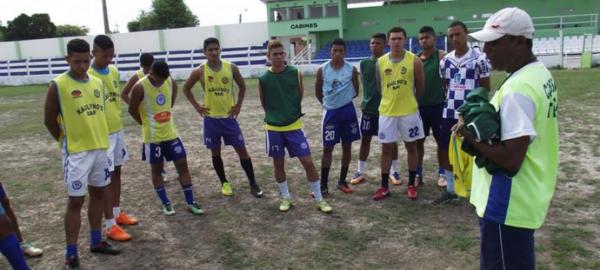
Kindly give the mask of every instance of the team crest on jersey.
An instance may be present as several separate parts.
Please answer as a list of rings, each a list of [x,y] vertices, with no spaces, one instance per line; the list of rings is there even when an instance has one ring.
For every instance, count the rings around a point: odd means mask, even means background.
[[[332,89],[335,90],[339,89],[341,86],[342,85],[340,81],[336,80],[333,80],[331,86]]]
[[[407,68],[406,67],[402,67],[401,70],[401,74],[406,74],[407,72]]]
[[[74,190],[78,190],[82,188],[82,182],[78,180],[72,182],[72,187]]]
[[[384,70],[384,74],[390,76],[388,75],[392,75],[392,69],[390,68],[388,68]]]
[[[223,79],[222,77],[222,83],[224,84],[228,84],[229,82],[228,78],[224,77]]]
[[[213,82],[214,81],[214,77],[212,76],[208,76],[208,78],[209,82]]]
[[[158,113],[154,115],[154,120],[159,123],[164,123],[170,121],[171,115],[172,114],[168,111],[165,111]]]
[[[461,82],[461,76],[460,72],[456,72],[458,73],[455,73],[453,78],[454,82],[458,84],[459,83]]]
[[[161,106],[165,104],[166,102],[166,98],[161,92],[156,98],[156,103]]]
[[[94,92],[93,90],[95,97],[100,98],[100,91],[98,89],[94,89]]]
[[[77,90],[73,90],[71,93],[73,98],[77,98],[81,97],[82,93],[80,90],[76,89]]]

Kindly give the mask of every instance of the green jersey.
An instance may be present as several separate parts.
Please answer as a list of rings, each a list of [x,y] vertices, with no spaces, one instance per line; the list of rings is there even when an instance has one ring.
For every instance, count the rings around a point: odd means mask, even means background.
[[[423,67],[425,76],[425,91],[422,96],[418,97],[418,102],[419,106],[429,106],[441,104],[445,102],[445,98],[444,94],[441,89],[441,84],[442,82],[439,73],[439,67],[440,59],[438,50],[436,50],[435,53],[430,56],[425,60],[421,59],[423,63]],[[420,52],[419,56],[422,54]]]
[[[273,73],[270,68],[263,75],[258,78],[264,99],[265,118],[264,120],[267,124],[275,126],[284,126],[292,124],[302,116],[301,109],[300,84],[300,73],[295,67],[287,66],[281,73]]]
[[[377,59],[369,58],[360,61],[360,66],[361,78],[363,86],[363,95],[361,105],[361,110],[365,113],[371,115],[377,115],[379,111],[379,105],[381,100],[381,96],[376,88],[377,86],[375,76]]]

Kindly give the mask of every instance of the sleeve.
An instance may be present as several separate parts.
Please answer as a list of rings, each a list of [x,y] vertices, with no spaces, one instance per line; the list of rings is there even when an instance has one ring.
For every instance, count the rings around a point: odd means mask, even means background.
[[[531,143],[536,138],[537,134],[533,126],[533,122],[536,112],[536,108],[534,103],[530,97],[519,93],[512,92],[505,95],[500,106],[501,130],[501,140],[504,141],[529,135]]]
[[[439,63],[439,75],[441,79],[446,79],[445,76],[445,57],[441,59]]]
[[[478,57],[477,62],[477,67],[479,71],[479,77],[482,78],[486,78],[491,76],[491,65],[488,59],[487,58],[485,53],[483,53]]]

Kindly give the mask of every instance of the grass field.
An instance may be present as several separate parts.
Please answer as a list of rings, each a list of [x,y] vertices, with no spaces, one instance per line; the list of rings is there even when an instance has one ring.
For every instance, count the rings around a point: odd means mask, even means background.
[[[212,168],[209,151],[203,146],[201,119],[181,94],[178,99],[174,112],[179,131],[186,147],[197,199],[207,212],[204,216],[196,217],[184,211],[184,202],[177,181],[168,181],[167,189],[178,213],[172,217],[164,217],[159,209],[159,202],[151,186],[148,165],[139,160],[141,141],[139,128],[124,109],[125,132],[131,159],[123,168],[122,208],[142,220],[140,225],[126,228],[134,237],[133,241],[117,245],[124,249],[124,254],[116,257],[90,255],[88,249],[89,237],[87,221],[84,217],[79,241],[82,264],[86,269],[478,269],[479,241],[477,220],[473,209],[466,200],[436,208],[429,203],[441,192],[433,183],[437,178],[437,165],[434,159],[434,144],[430,138],[427,142],[425,168],[425,186],[421,188],[419,201],[411,202],[406,197],[406,186],[392,187],[392,197],[378,203],[370,198],[378,186],[380,146],[373,142],[368,165],[368,182],[355,188],[356,192],[349,196],[336,191],[329,200],[334,208],[334,214],[326,215],[316,210],[310,197],[304,174],[298,160],[287,160],[287,176],[296,206],[288,213],[278,213],[279,193],[272,176],[272,166],[264,151],[264,132],[261,126],[263,115],[256,93],[256,80],[250,78],[247,82],[249,90],[239,119],[254,165],[258,181],[265,192],[265,198],[255,199],[250,195],[246,179],[233,150],[226,147],[223,154],[227,174],[234,186],[235,197],[225,198],[220,195],[218,180]],[[600,121],[597,106],[600,102],[600,69],[581,71],[553,70],[558,89],[560,102],[559,113],[561,144],[561,158],[556,193],[545,224],[536,234],[538,269],[600,269]],[[29,86],[0,88],[0,128],[1,146],[0,178],[7,190],[20,221],[25,238],[46,250],[43,258],[27,260],[34,269],[57,269],[63,266],[65,245],[63,223],[66,201],[58,149],[43,125],[44,85]],[[307,97],[303,100],[305,131],[309,138],[315,163],[319,167],[322,147],[319,132],[321,109],[313,93],[314,77],[306,77],[305,82]],[[336,147],[330,178],[335,184],[339,171],[340,149]],[[359,143],[354,143],[350,172],[355,170]],[[504,75],[494,74],[492,87],[498,87]],[[402,172],[406,174],[405,152],[401,146]],[[6,261],[0,258],[0,269],[8,269]],[[167,165],[171,178],[174,174],[173,165]]]

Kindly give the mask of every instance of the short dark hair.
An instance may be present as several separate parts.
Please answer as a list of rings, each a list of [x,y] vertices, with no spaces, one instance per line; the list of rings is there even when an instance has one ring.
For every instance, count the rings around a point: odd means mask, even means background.
[[[340,38],[335,38],[332,42],[332,48],[333,46],[334,45],[336,45],[343,46],[345,51],[346,47],[346,44],[344,40]]]
[[[155,61],[152,65],[152,74],[162,78],[167,78],[170,76],[170,72],[169,67],[167,63],[163,61]]]
[[[391,33],[399,33],[399,32],[403,33],[405,38],[407,37],[407,34],[405,29],[401,27],[398,26],[394,27],[393,27],[389,30],[387,35],[389,39]]]
[[[466,33],[468,33],[468,29],[466,25],[461,21],[454,21],[447,27],[450,28],[458,26],[462,27]]]
[[[420,28],[419,33],[421,34],[428,33],[433,35],[434,36],[436,35],[434,29],[430,26],[424,26]]]
[[[385,41],[387,40],[386,34],[384,33],[378,32],[373,34],[372,33],[371,38],[377,39],[381,39]]]
[[[106,35],[97,35],[94,39],[94,46],[96,46],[104,50],[110,49],[114,49],[114,44],[110,37],[109,37]]]
[[[67,54],[70,55],[73,53],[90,53],[90,46],[88,42],[82,39],[73,39],[68,42],[67,47]]]
[[[213,37],[208,37],[210,38],[205,39],[203,43],[203,48],[205,51],[209,44],[215,44],[220,47],[220,43],[218,39]]]
[[[270,55],[270,53],[273,49],[278,48],[283,48],[283,44],[278,40],[277,39],[273,39],[268,42],[267,49],[267,55]]]
[[[145,67],[151,66],[152,65],[154,61],[154,57],[152,54],[148,53],[142,53],[139,58],[140,66]]]

